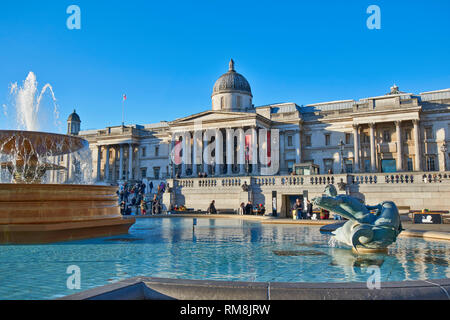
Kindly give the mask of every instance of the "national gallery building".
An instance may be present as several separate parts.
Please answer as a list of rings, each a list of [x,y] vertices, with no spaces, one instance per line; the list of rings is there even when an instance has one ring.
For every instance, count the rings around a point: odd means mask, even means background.
[[[103,129],[80,131],[80,118],[75,112],[68,118],[68,133],[77,134],[88,141],[92,150],[94,174],[98,180],[113,183],[125,180],[164,180],[170,178],[194,178],[199,176],[218,177],[257,176],[264,175],[264,169],[272,165],[271,175],[290,175],[299,164],[302,169],[301,174],[357,173],[434,172],[448,170],[448,147],[450,124],[450,89],[415,94],[403,92],[395,85],[385,94],[362,99],[325,102],[303,106],[292,103],[271,104],[255,107],[252,102],[253,97],[250,85],[244,76],[235,71],[234,60],[230,60],[228,71],[215,82],[212,92],[212,106],[210,110],[171,121],[139,125],[107,127]],[[267,155],[269,160],[263,158]]]

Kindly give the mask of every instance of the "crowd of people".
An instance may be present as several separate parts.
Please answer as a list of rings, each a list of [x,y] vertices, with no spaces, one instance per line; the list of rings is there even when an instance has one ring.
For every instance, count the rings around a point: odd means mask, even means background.
[[[240,206],[237,211],[238,215],[266,215],[266,210],[263,204],[259,204],[255,206],[254,207],[251,201],[249,201],[246,205],[243,201],[240,205]],[[215,200],[212,200],[212,201],[207,209],[207,214],[217,214],[217,210],[215,206]]]
[[[298,219],[323,220],[328,220],[330,217],[330,212],[324,209],[321,209],[317,212],[313,210],[313,204],[308,200],[306,200],[306,207],[303,203],[300,198],[297,198],[295,203],[292,208],[292,214],[294,219]],[[335,220],[342,220],[341,216],[335,214],[334,217]]]
[[[119,188],[117,192],[119,197],[120,210],[122,215],[133,215],[160,214],[162,211],[161,201],[162,199],[162,195],[165,191],[166,186],[164,182],[162,182],[158,185],[155,193],[153,194],[154,187],[153,182],[148,183],[150,184],[146,193],[146,184],[142,182],[137,182],[133,184],[125,181]]]

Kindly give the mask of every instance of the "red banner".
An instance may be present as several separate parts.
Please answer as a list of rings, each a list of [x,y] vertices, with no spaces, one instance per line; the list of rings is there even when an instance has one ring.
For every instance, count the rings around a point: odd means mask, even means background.
[[[175,144],[173,152],[174,157],[173,158],[174,164],[178,165],[182,163],[181,152],[182,144],[181,146],[181,141],[176,141]]]
[[[252,135],[246,135],[245,138],[245,150],[244,148],[245,154],[245,160],[249,162],[249,164],[252,160]]]

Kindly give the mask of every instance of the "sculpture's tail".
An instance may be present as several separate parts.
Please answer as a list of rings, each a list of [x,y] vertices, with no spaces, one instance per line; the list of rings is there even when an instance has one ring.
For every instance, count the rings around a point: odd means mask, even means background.
[[[369,243],[373,238],[373,232],[371,226],[367,225],[359,225],[353,229],[352,234],[352,240],[351,238],[353,248],[357,253],[357,245],[361,245],[361,246],[365,247],[365,244]]]

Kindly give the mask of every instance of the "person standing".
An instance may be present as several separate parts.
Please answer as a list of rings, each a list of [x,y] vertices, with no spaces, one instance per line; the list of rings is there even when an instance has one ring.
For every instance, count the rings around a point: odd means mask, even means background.
[[[249,201],[245,207],[245,213],[246,215],[250,215],[254,212],[251,211],[253,211],[253,207],[251,201]]]
[[[149,186],[150,192],[151,194],[153,189],[154,185],[153,187],[153,183],[151,180]]]
[[[311,219],[313,212],[313,206],[311,202],[310,202],[308,198],[307,203],[307,213],[306,217],[307,219]]]
[[[297,217],[295,218],[300,219],[302,218],[303,205],[300,199],[301,198],[297,198],[295,203],[292,209],[293,210],[293,214],[296,214]]]
[[[245,214],[246,206],[245,208],[245,204],[243,201],[240,205],[240,206],[238,210],[238,214],[240,215],[244,215]]]
[[[144,198],[143,200],[142,198],[141,203],[141,213],[142,215],[146,215],[147,209],[147,205]]]

